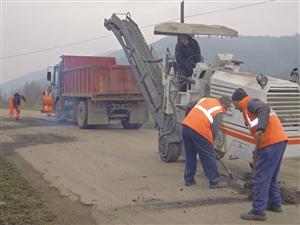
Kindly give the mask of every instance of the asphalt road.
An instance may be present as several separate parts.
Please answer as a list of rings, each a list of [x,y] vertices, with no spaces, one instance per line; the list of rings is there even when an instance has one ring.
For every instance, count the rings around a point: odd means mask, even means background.
[[[157,131],[152,129],[126,130],[117,125],[111,126],[104,126],[93,129],[81,130],[73,123],[58,124],[37,112],[24,111],[21,121],[9,120],[4,117],[1,122],[1,143],[2,153],[7,154],[16,152],[37,171],[42,174],[43,178],[52,186],[58,189],[62,196],[66,196],[73,201],[79,201],[86,205],[92,205],[92,214],[98,224],[229,224],[256,224],[252,222],[240,220],[239,214],[250,210],[251,202],[247,201],[245,195],[240,194],[236,188],[231,183],[228,188],[212,190],[208,188],[208,184],[199,162],[197,177],[197,184],[191,187],[185,187],[183,180],[184,163],[182,159],[175,163],[165,163],[160,161],[157,149]],[[285,205],[281,214],[268,212],[268,221],[263,224],[300,224],[299,205]],[[299,189],[299,159],[284,161],[281,179],[289,185]],[[244,173],[250,171],[247,164],[235,160],[227,162],[236,177],[241,177]],[[228,180],[226,173],[220,168],[223,180]],[[2,111],[4,116],[6,111]]]

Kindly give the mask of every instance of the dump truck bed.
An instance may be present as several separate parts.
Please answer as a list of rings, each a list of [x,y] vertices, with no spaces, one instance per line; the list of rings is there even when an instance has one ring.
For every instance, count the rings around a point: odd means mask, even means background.
[[[116,65],[115,59],[111,57],[93,57],[71,56],[63,56],[62,59],[61,88],[62,96],[75,97],[90,97],[94,100],[122,100],[126,99],[131,100],[144,100],[139,90],[137,83],[132,74],[130,67],[125,65]]]

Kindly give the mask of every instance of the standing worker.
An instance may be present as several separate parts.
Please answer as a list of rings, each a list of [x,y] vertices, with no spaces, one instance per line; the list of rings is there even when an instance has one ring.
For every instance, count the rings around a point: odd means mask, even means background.
[[[290,77],[290,81],[295,83],[299,84],[299,75],[298,68],[294,68],[291,73]]]
[[[199,157],[205,174],[209,181],[209,188],[221,188],[225,187],[225,183],[221,182],[220,181],[214,148],[214,139],[218,131],[224,115],[231,103],[231,100],[227,97],[222,97],[218,99],[214,98],[202,98],[196,103],[183,121],[183,142],[185,149],[185,168],[184,177],[186,186],[190,186],[196,184],[195,177],[197,166],[197,153]]]
[[[178,74],[183,77],[187,78],[191,77],[193,73],[193,69],[194,69],[197,63],[201,61],[201,53],[200,48],[197,41],[190,36],[186,34],[179,34],[178,37],[178,41],[175,48],[175,56],[177,64],[178,70]],[[180,80],[180,91],[186,91],[187,89],[187,85],[183,85],[185,84],[184,80]]]
[[[47,113],[47,116],[51,116],[51,114],[53,110],[53,104],[54,98],[53,91],[51,86],[49,86],[48,89],[45,90],[42,94],[42,107],[41,112],[43,112]]]
[[[266,217],[265,210],[277,212],[282,212],[280,191],[278,186],[277,179],[279,173],[281,162],[286,146],[288,138],[287,137],[279,119],[275,112],[265,103],[257,99],[253,99],[247,95],[247,93],[242,89],[240,88],[235,90],[232,96],[232,100],[235,106],[235,108],[242,112],[245,122],[256,142],[256,149],[254,153],[253,161],[252,166],[253,164],[254,174],[252,179],[253,191],[254,195],[253,198],[252,209],[247,213],[241,214],[241,219],[250,220],[258,220],[263,221],[267,219]]]
[[[16,120],[18,120],[20,119],[21,107],[21,98],[26,104],[26,100],[25,97],[21,95],[18,92],[16,93],[10,98],[9,107],[9,117],[11,120],[15,111],[16,113]]]

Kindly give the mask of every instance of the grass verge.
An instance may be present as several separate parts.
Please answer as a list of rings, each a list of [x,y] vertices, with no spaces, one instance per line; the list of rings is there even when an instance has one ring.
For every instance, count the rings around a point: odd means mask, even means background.
[[[53,213],[48,210],[43,201],[40,197],[30,185],[13,166],[12,164],[7,161],[4,157],[0,157],[0,225],[39,225],[43,224],[44,225],[53,224],[55,217]]]

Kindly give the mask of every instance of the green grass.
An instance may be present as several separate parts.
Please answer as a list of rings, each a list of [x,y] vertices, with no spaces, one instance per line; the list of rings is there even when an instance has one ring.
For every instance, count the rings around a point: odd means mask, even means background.
[[[8,109],[8,103],[7,103],[3,101],[1,101],[0,104],[0,108],[3,109]]]
[[[40,104],[30,105],[24,104],[23,106],[22,104],[22,109],[27,110],[40,111],[42,107]]]
[[[21,108],[22,109],[26,110],[41,111],[42,107],[41,105],[37,104],[33,105],[29,105],[23,104]],[[0,108],[3,109],[8,109],[8,104],[0,104]]]
[[[31,105],[22,103],[24,104],[21,105],[21,109],[27,110],[40,111],[42,107],[41,104],[37,104]],[[0,108],[3,109],[7,109],[9,108],[9,104],[4,102],[1,102],[0,104]]]
[[[47,225],[53,224],[55,217],[45,206],[42,199],[37,195],[30,185],[9,162],[2,157],[0,157],[0,225]]]
[[[148,119],[143,125],[143,128],[151,129],[155,128],[155,122],[154,118],[150,115],[149,114]]]

